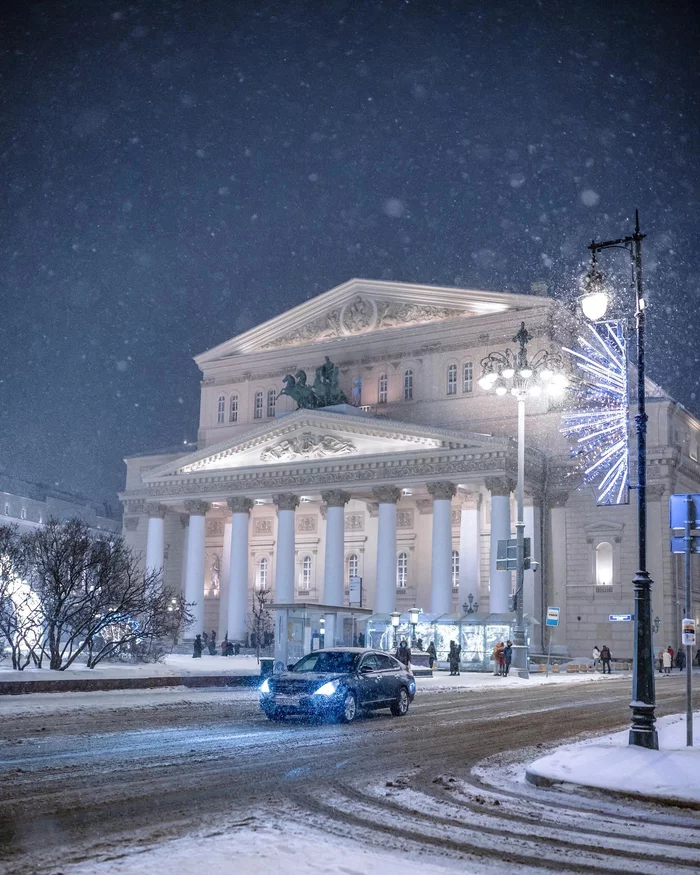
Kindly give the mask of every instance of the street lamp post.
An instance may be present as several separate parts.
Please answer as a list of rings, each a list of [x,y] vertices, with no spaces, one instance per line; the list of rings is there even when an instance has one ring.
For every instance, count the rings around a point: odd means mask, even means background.
[[[397,611],[395,611],[390,614],[391,624],[393,628],[394,632],[394,648],[396,649],[398,646],[398,628],[400,621],[400,613]]]
[[[635,215],[635,230],[633,234],[619,239],[600,242],[593,241],[588,247],[592,254],[590,270],[583,281],[584,294],[580,302],[584,313],[592,321],[601,320],[605,314],[610,298],[597,265],[596,253],[609,248],[626,249],[630,254],[636,301],[637,381],[637,414],[635,418],[637,441],[637,494],[638,570],[633,580],[635,604],[634,619],[634,651],[632,700],[630,706],[632,713],[628,744],[658,750],[658,739],[655,727],[655,697],[652,648],[651,593],[652,580],[646,568],[646,449],[647,417],[645,399],[645,330],[646,304],[643,296],[641,243],[645,236],[640,231],[638,210]]]
[[[409,610],[409,621],[412,628],[412,646],[415,647],[416,645],[416,626],[419,620],[419,617],[422,612],[422,609],[414,607]]]
[[[482,373],[479,384],[482,389],[503,396],[510,392],[517,400],[518,419],[517,434],[517,475],[516,498],[517,511],[516,532],[516,584],[514,597],[515,623],[513,627],[513,663],[520,677],[526,678],[530,675],[525,632],[523,597],[525,564],[524,479],[525,400],[528,396],[537,397],[545,393],[555,397],[562,395],[568,384],[561,357],[546,350],[541,350],[529,361],[527,354],[527,345],[532,338],[522,321],[520,329],[512,341],[518,344],[517,352],[507,349],[503,351],[490,353],[481,361]]]

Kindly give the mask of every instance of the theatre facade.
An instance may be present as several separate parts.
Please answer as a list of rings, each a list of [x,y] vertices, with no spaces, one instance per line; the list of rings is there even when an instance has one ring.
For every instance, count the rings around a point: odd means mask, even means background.
[[[212,630],[240,642],[250,633],[256,591],[268,591],[276,608],[275,642],[280,659],[292,658],[315,644],[325,628],[325,642],[351,643],[362,631],[374,644],[389,646],[389,614],[400,611],[403,629],[410,607],[422,608],[420,634],[440,641],[461,633],[465,659],[476,664],[486,659],[491,637],[509,632],[513,572],[496,570],[497,542],[514,536],[517,457],[515,399],[491,396],[479,388],[480,362],[491,351],[514,346],[513,338],[523,321],[532,337],[529,353],[575,344],[575,325],[569,312],[550,298],[354,279],[195,357],[202,374],[198,445],[128,458],[124,503],[124,535],[149,568],[161,569],[166,584],[184,591],[198,617],[189,635]],[[565,399],[543,396],[528,401],[526,414],[525,533],[539,567],[525,572],[524,604],[532,653],[547,647],[543,615],[548,604],[562,608],[551,650],[579,656],[607,642],[616,656],[632,655],[632,623],[609,618],[632,613],[636,549],[636,505],[597,508],[593,490],[581,484],[580,466],[559,431]],[[700,492],[699,423],[654,384],[648,383],[648,567],[654,580],[652,617],[658,617],[657,644],[676,644],[682,601],[682,567],[668,549],[668,496],[673,492]]]

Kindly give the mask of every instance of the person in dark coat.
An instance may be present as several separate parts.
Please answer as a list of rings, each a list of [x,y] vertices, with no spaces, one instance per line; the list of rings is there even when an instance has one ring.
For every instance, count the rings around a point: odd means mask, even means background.
[[[437,662],[435,644],[431,641],[428,646],[427,651],[429,658],[429,666],[431,669],[434,668]]]
[[[216,633],[212,628],[209,638],[209,656],[216,656]]]
[[[604,645],[601,650],[602,673],[605,674],[607,669],[607,673],[611,675],[611,652],[608,646]]]
[[[202,640],[202,636],[199,634],[197,634],[193,644],[193,658],[201,658],[204,646]]]
[[[460,665],[459,665],[461,653],[461,646],[457,645],[455,641],[450,641],[450,648],[448,657],[449,661],[450,673],[451,676],[459,676],[460,672]]]
[[[508,640],[505,646],[503,651],[504,661],[504,676],[508,676],[511,664],[512,658],[512,641]]]
[[[396,657],[406,668],[410,664],[411,658],[411,651],[405,639],[401,640],[401,641],[396,653]]]
[[[686,656],[684,650],[679,647],[678,651],[676,652],[675,659],[675,664],[681,672],[684,670],[686,663]]]

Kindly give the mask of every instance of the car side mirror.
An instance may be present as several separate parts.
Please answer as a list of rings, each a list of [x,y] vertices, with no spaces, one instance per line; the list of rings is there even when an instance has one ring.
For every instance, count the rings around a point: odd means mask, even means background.
[[[289,671],[293,671],[294,669],[294,663],[291,663],[287,665],[287,670]]]

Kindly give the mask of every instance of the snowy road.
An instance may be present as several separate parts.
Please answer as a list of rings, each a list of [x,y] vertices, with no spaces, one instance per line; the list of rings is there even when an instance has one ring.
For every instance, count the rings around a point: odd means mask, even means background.
[[[350,726],[267,723],[251,692],[188,693],[189,702],[160,700],[155,704],[76,711],[46,710],[30,717],[5,715],[0,728],[0,867],[13,872],[68,872],[82,861],[106,861],[180,836],[206,832],[211,849],[238,828],[290,824],[298,831],[311,828],[411,857],[424,866],[439,864],[446,871],[488,872],[507,863],[510,872],[692,872],[700,865],[700,818],[697,813],[602,802],[526,787],[509,763],[517,749],[541,752],[564,738],[623,725],[628,717],[629,680],[613,678],[609,683],[518,689],[457,690],[419,696],[405,720],[379,714]],[[684,687],[680,676],[658,686],[659,714],[683,710]],[[495,766],[474,777],[470,770],[488,757]]]

